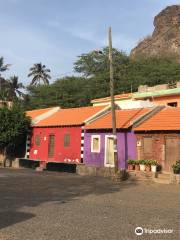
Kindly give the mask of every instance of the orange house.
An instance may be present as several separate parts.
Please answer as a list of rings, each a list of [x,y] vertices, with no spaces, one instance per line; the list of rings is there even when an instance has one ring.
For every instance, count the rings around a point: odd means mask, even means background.
[[[156,105],[161,105],[175,107],[180,107],[180,88],[175,88],[171,89],[159,90],[147,92],[138,92],[133,94],[133,98],[136,100],[148,100],[152,102]]]

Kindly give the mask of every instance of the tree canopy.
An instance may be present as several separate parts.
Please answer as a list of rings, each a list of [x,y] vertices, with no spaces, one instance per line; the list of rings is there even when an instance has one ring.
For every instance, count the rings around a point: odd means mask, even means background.
[[[92,99],[109,96],[109,71],[108,46],[99,51],[92,51],[88,53],[80,55],[74,63],[74,71],[80,75],[72,76],[66,76],[58,79],[52,83],[48,85],[50,77],[49,74],[50,70],[40,63],[35,65],[30,70],[30,74],[27,76],[32,76],[33,80],[26,89],[26,95],[23,96],[24,100],[21,102],[25,109],[30,109],[48,107],[58,105],[65,108],[83,106],[89,105]],[[113,62],[115,86],[115,94],[137,91],[139,85],[147,85],[151,86],[159,84],[170,83],[180,80],[180,62],[175,58],[166,56],[143,58],[141,57],[133,59],[123,52],[113,48]],[[18,81],[13,91],[18,95],[20,85]],[[0,78],[0,84],[4,86],[10,81]],[[1,70],[1,66],[6,66],[1,59],[0,64],[0,72]],[[6,92],[0,91],[1,95],[6,96]],[[39,84],[42,79],[46,84],[43,85]]]
[[[25,106],[31,109],[36,108],[53,106],[58,105],[65,108],[83,106],[89,105],[92,99],[109,96],[109,71],[108,48],[104,48],[101,52],[95,51],[80,55],[74,65],[74,70],[82,76],[69,76],[57,79],[57,80],[48,86],[47,85],[33,86],[28,87],[28,94],[25,100]],[[113,48],[113,61],[115,85],[115,94],[137,91],[139,85],[147,85],[151,86],[159,84],[175,82],[180,79],[180,63],[175,59],[166,57],[150,58],[144,58],[132,59],[124,53]]]

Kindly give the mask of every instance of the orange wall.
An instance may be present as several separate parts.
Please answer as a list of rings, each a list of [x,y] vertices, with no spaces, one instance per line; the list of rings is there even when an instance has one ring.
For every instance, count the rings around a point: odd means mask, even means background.
[[[150,98],[150,101],[152,101],[160,105],[167,105],[169,103],[173,102],[177,102],[177,106],[180,107],[180,95],[173,95],[169,96],[171,95],[167,96],[157,97]]]

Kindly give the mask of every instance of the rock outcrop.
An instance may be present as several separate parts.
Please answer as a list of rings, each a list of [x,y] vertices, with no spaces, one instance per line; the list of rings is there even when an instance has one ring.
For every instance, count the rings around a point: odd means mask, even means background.
[[[154,31],[151,36],[146,37],[146,38],[137,45],[131,52],[131,57],[146,56],[171,56],[169,55],[180,57],[180,5],[172,5],[174,6],[169,6],[160,12],[154,19],[154,27],[155,27]]]

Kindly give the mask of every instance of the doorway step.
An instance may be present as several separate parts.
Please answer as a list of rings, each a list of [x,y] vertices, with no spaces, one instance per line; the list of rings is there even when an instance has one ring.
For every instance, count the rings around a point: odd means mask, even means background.
[[[154,182],[164,184],[170,184],[171,182],[171,174],[169,173],[157,173],[156,177],[154,178],[153,179]]]
[[[155,174],[151,172],[142,171],[128,170],[129,180],[134,181],[152,181],[152,180],[155,176]]]

